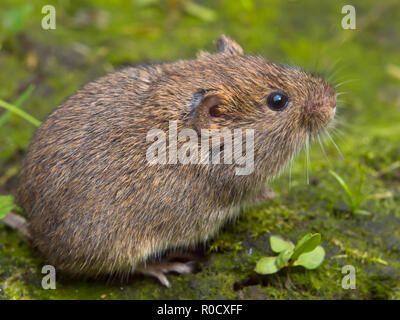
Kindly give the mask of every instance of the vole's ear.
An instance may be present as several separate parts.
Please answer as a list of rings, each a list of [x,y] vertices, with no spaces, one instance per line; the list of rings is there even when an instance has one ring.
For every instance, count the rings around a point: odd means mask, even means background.
[[[221,52],[233,55],[240,55],[244,54],[243,50],[240,45],[233,40],[224,35],[221,35],[216,41],[216,45],[218,52]]]
[[[194,117],[193,119],[195,128],[200,135],[201,129],[218,129],[218,118],[225,116],[221,107],[221,99],[218,95],[214,94],[209,94],[203,96],[200,102],[195,106],[194,113]]]

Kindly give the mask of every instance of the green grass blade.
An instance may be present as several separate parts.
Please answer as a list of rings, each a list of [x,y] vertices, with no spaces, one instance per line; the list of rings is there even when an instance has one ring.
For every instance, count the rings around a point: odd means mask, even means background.
[[[21,107],[21,106],[29,97],[32,93],[35,88],[35,86],[34,85],[30,85],[19,97],[15,103],[15,104],[17,107]]]
[[[338,174],[331,170],[330,169],[330,174],[335,178],[342,187],[346,193],[349,199],[351,205],[353,208],[354,202],[354,196],[349,187],[345,182]]]
[[[29,122],[37,127],[39,127],[41,123],[40,121],[35,118],[24,111],[20,109],[16,106],[6,102],[0,99],[0,107],[1,107],[23,118]]]
[[[0,118],[0,127],[4,125],[7,121],[9,118],[11,114],[11,112],[10,111],[6,111]]]
[[[34,85],[30,85],[19,97],[15,103],[15,106],[19,108],[21,107],[23,103],[27,100],[35,88]],[[8,111],[1,117],[0,118],[0,126],[4,125],[9,118],[12,112]]]

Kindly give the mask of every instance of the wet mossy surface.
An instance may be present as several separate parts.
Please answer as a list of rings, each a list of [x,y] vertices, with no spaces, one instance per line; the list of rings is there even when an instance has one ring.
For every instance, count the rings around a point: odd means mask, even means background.
[[[42,6],[50,1],[6,1],[0,3],[0,99],[13,103],[30,84],[36,87],[22,108],[39,119],[44,119],[47,114],[83,84],[106,73],[130,64],[194,57],[200,49],[213,50],[213,41],[222,33],[228,34],[239,42],[248,53],[259,54],[272,61],[297,65],[330,78],[334,84],[341,84],[337,91],[347,92],[339,98],[337,129],[331,132],[342,153],[343,158],[329,138],[324,138],[324,153],[316,142],[311,149],[311,165],[308,170],[309,184],[306,177],[305,152],[300,153],[292,167],[271,185],[279,197],[245,209],[238,220],[225,226],[218,236],[204,247],[200,272],[185,276],[170,275],[171,288],[167,289],[152,279],[136,276],[127,281],[71,279],[58,273],[56,290],[43,290],[41,269],[46,262],[37,251],[29,247],[21,236],[0,223],[0,299],[400,299],[400,41],[400,1],[353,1],[357,15],[357,30],[342,30],[341,25],[343,1],[320,2],[316,1],[196,1],[212,12],[204,15],[185,9],[187,1],[51,1],[57,11],[57,29],[45,31],[40,26]],[[253,271],[259,257],[274,255],[269,245],[269,235],[278,235],[295,242],[308,232],[320,232],[327,257],[317,270],[306,270],[300,267],[289,268],[273,275],[261,276]],[[12,193],[16,187],[15,176],[35,128],[21,118],[12,115],[0,128],[0,194]],[[370,216],[352,215],[345,201],[346,194],[328,170],[336,171],[351,188],[357,188],[362,174],[364,192],[369,195],[360,207],[370,212]],[[350,264],[356,269],[356,290],[342,289],[342,267]]]

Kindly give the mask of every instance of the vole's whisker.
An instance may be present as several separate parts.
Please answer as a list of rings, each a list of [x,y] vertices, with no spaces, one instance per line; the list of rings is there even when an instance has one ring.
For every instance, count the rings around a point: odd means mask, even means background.
[[[317,138],[323,154],[325,158],[329,161],[329,159],[326,152],[321,139],[320,135],[318,135]]]
[[[336,98],[342,95],[348,94],[350,92],[340,92],[336,93]]]
[[[337,108],[338,106],[340,111],[340,108],[348,108],[349,106],[349,105],[348,101],[346,101],[339,99],[340,100],[340,104],[337,104]],[[338,111],[338,110],[339,109],[335,110]]]
[[[338,140],[341,141],[343,141],[345,136],[345,133],[341,130],[337,128],[333,128],[333,130],[331,130],[332,137],[333,137]],[[346,125],[348,128],[349,126],[350,125],[342,123],[344,124],[342,125]]]
[[[339,137],[340,138],[344,138],[342,137],[346,135],[344,133],[341,129],[337,128],[333,128],[332,133]],[[348,127],[349,125],[343,122],[342,124],[341,122],[341,125],[346,126]]]
[[[340,83],[335,85],[335,87],[336,89],[341,86],[348,83],[354,82],[360,80],[358,79],[348,79],[350,80],[345,80],[341,82]]]
[[[340,115],[336,114],[334,119],[333,119],[328,127],[330,132],[334,133],[339,132],[341,131],[340,127],[349,127],[348,123],[344,120],[342,119]],[[321,134],[325,134],[329,131],[328,130],[324,130]]]
[[[350,128],[351,126],[344,120],[340,117],[341,116],[336,115],[334,120],[332,121],[332,125],[329,126],[329,130],[334,134],[338,133],[340,137],[345,135],[342,131],[342,127],[346,128]]]
[[[346,66],[342,66],[338,68],[328,77],[327,81],[328,79],[328,82],[337,82],[333,80],[335,76],[339,74],[339,72],[343,71],[343,70],[345,67]]]
[[[337,70],[343,68],[343,66],[339,67],[341,68],[336,68],[336,67],[338,64],[342,59],[343,58],[338,58],[330,67],[328,71],[331,74],[327,76],[328,83],[337,72]]]
[[[336,60],[332,65],[331,64],[330,71],[332,70],[335,70],[335,71],[336,73],[337,68],[336,70],[335,69],[338,64],[338,63],[342,61],[342,58],[340,57],[337,59]],[[343,68],[343,64],[342,66],[339,68]]]
[[[310,136],[309,134],[306,140],[306,180],[308,185],[309,183],[309,171],[311,171],[310,166],[310,149],[309,151],[310,145]]]
[[[343,154],[337,145],[332,137],[327,130],[326,133],[327,137],[331,140],[332,144],[334,145],[340,156],[342,160],[344,159],[344,155]]]

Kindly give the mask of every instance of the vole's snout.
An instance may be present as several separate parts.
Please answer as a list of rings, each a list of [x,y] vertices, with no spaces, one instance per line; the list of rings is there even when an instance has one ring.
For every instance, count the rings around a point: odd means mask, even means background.
[[[307,126],[307,128],[314,132],[319,132],[319,130],[328,125],[330,121],[334,118],[336,105],[336,92],[334,88],[327,84],[328,83],[323,82],[319,88],[315,88],[309,93],[309,97],[306,102],[303,108],[303,118],[304,122]]]
[[[309,102],[306,106],[306,111],[311,112],[322,112],[324,108],[325,109],[335,109],[336,105],[336,92],[334,88],[330,86],[327,88],[322,90],[322,92],[315,94],[315,97],[309,100]]]
[[[323,100],[323,102],[326,107],[330,107],[331,109],[335,109],[336,105],[336,91],[333,87],[329,85],[328,89],[326,90],[326,94]]]
[[[318,115],[320,112],[324,112],[328,111],[325,109],[329,109],[329,112],[331,109],[335,109],[336,105],[336,94],[332,94],[334,95],[327,95],[321,98],[322,99],[314,100],[312,99],[308,101],[307,102],[304,107],[304,109],[305,113],[310,115],[311,117],[314,113],[314,115]]]
[[[335,109],[336,105],[336,93],[334,93],[327,96],[323,99],[323,103],[324,105],[333,109]]]

